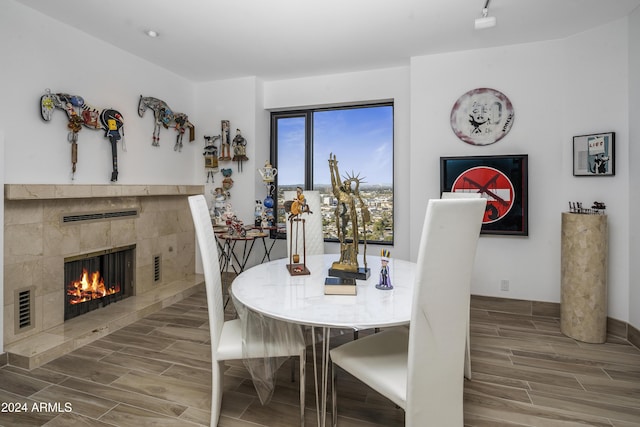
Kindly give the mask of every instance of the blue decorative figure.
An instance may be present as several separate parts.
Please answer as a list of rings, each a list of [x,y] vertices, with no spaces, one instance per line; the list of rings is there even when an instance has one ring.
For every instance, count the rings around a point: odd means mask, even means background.
[[[390,256],[390,251],[383,249],[381,252],[381,265],[379,278],[379,282],[376,286],[377,289],[386,290],[394,289],[391,283],[390,271],[388,264]]]

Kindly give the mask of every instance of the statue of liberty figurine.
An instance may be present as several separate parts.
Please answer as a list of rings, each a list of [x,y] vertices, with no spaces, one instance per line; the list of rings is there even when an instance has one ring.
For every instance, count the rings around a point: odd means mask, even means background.
[[[379,278],[379,282],[376,286],[377,289],[386,290],[394,289],[391,283],[390,273],[388,264],[390,256],[390,251],[382,248],[381,253],[381,265]]]

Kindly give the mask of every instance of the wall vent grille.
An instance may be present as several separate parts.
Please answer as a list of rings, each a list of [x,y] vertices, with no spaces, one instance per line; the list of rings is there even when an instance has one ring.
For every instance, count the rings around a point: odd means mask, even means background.
[[[162,267],[161,269],[162,262],[161,255],[155,255],[153,258],[153,277],[154,283],[159,283],[162,279]]]
[[[107,212],[87,213],[79,214],[63,215],[61,220],[63,224],[68,224],[89,221],[98,221],[116,219],[138,217],[138,209],[132,209],[130,210],[113,211]]]
[[[14,295],[15,301],[15,333],[17,334],[33,328],[35,324],[33,316],[34,310],[34,302],[33,295],[35,291],[34,287],[25,288],[16,290]]]

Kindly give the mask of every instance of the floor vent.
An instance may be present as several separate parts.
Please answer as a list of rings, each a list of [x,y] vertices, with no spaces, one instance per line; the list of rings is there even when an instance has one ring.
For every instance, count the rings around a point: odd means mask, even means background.
[[[113,219],[127,218],[138,217],[138,209],[132,209],[130,210],[114,211],[106,212],[90,213],[80,214],[62,215],[62,223],[65,224],[75,223],[89,221],[97,221]]]
[[[153,258],[153,279],[154,283],[158,283],[162,280],[161,267],[162,262],[161,257],[161,255],[155,255]]]
[[[26,288],[15,290],[14,299],[15,297],[15,325],[14,329],[16,334],[32,329],[36,325],[33,317],[34,311],[34,300],[35,286]]]

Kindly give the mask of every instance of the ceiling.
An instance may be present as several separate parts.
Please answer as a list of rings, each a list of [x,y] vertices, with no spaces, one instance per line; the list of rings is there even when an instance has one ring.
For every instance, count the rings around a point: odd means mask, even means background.
[[[640,5],[640,0],[490,0],[489,15],[497,17],[497,27],[474,31],[474,20],[480,17],[485,0],[179,0],[120,0],[98,1],[76,0],[15,0],[18,2],[195,82],[252,76],[270,80],[408,65],[412,56],[531,42],[563,38],[624,17]],[[149,38],[144,32],[147,28],[159,32],[159,38]]]

